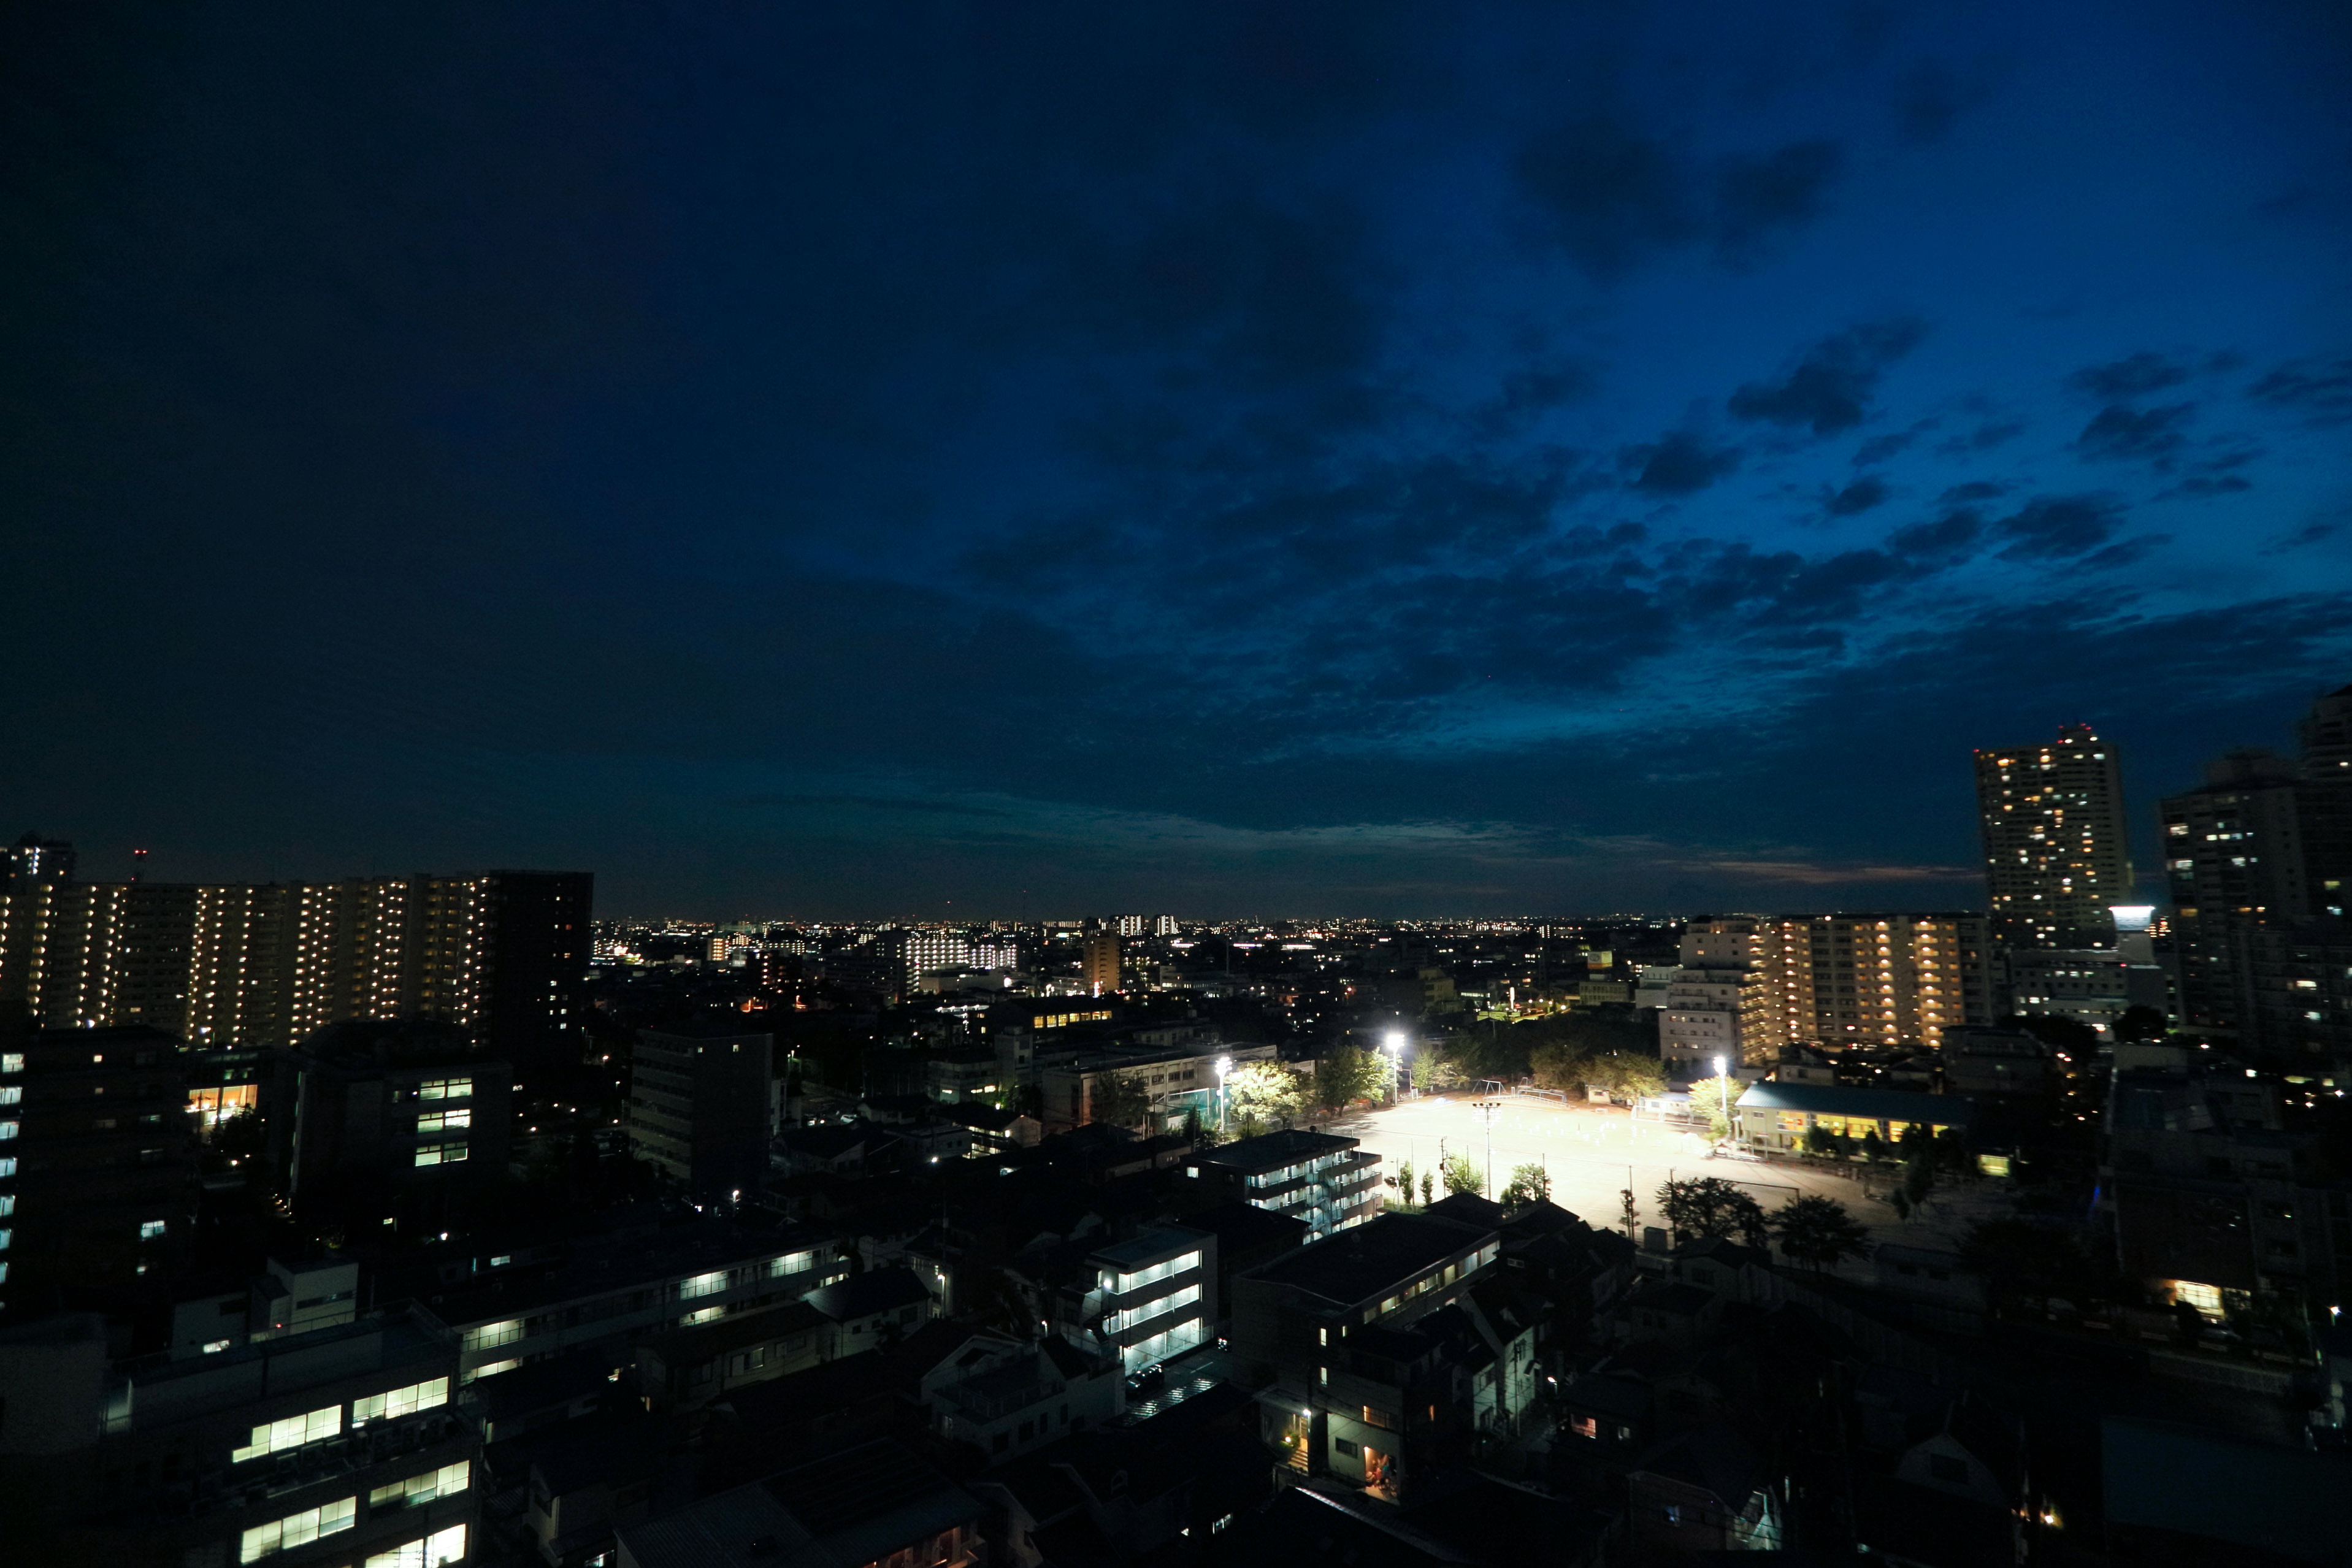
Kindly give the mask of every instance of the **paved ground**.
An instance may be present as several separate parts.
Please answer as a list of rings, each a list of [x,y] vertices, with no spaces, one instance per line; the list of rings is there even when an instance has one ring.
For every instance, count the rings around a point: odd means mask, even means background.
[[[1717,1176],[1745,1186],[1769,1212],[1801,1192],[1840,1199],[1881,1239],[1919,1245],[1949,1245],[1938,1233],[1956,1228],[1964,1210],[1979,1207],[1946,1187],[1929,1215],[1905,1224],[1888,1205],[1867,1197],[1864,1183],[1842,1174],[1733,1156],[1709,1158],[1703,1137],[1634,1122],[1626,1110],[1506,1095],[1493,1123],[1487,1196],[1495,1196],[1518,1164],[1542,1164],[1550,1178],[1552,1200],[1596,1227],[1615,1228],[1622,1218],[1621,1191],[1632,1184],[1642,1225],[1661,1224],[1656,1194],[1669,1177]],[[1383,1176],[1395,1176],[1401,1161],[1411,1160],[1416,1172],[1435,1170],[1443,1154],[1465,1153],[1482,1170],[1488,1167],[1489,1132],[1473,1107],[1474,1095],[1423,1098],[1328,1126],[1383,1157]],[[1874,1186],[1882,1187],[1894,1178],[1891,1167],[1881,1170]]]

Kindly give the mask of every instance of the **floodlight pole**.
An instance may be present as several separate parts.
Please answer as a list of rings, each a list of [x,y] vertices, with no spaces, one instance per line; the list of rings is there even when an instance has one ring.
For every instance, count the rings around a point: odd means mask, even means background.
[[[1214,1066],[1218,1076],[1218,1106],[1219,1113],[1218,1131],[1221,1137],[1227,1132],[1227,1105],[1229,1098],[1226,1084],[1226,1079],[1232,1066],[1232,1059],[1228,1056],[1219,1057]]]

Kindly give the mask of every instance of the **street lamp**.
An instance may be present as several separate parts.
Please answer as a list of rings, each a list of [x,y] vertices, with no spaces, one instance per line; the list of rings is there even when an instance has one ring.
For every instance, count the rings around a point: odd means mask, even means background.
[[[1732,1130],[1729,1111],[1727,1058],[1717,1054],[1713,1060],[1719,1086],[1719,1095],[1722,1105],[1722,1116],[1728,1136]]]
[[[1218,1058],[1215,1066],[1218,1081],[1219,1117],[1218,1130],[1221,1136],[1225,1134],[1227,1124],[1227,1100],[1226,1079],[1232,1066],[1232,1060],[1229,1055]]]
[[[1385,1034],[1384,1045],[1391,1059],[1391,1099],[1396,1100],[1402,1098],[1402,1051],[1406,1041],[1405,1033],[1400,1030],[1391,1030]]]

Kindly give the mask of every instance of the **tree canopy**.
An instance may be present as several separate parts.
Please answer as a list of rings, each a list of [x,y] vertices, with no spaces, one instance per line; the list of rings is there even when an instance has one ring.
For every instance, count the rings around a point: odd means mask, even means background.
[[[1783,1254],[1817,1270],[1832,1267],[1845,1257],[1864,1255],[1869,1246],[1868,1231],[1842,1203],[1831,1197],[1809,1195],[1794,1198],[1771,1218]]]
[[[1669,1181],[1659,1187],[1658,1201],[1663,1214],[1678,1240],[1738,1239],[1749,1245],[1764,1246],[1770,1228],[1761,1204],[1734,1184],[1717,1176]]]
[[[1497,1199],[1506,1208],[1516,1208],[1549,1199],[1550,1181],[1546,1168],[1540,1163],[1527,1163],[1514,1167],[1509,1179]]]

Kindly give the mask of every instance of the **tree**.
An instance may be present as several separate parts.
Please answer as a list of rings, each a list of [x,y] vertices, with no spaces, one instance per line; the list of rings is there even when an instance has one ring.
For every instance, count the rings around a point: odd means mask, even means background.
[[[1461,1193],[1479,1194],[1484,1188],[1484,1173],[1465,1155],[1456,1153],[1446,1157],[1441,1167],[1443,1183],[1449,1196]]]
[[[1885,1155],[1885,1143],[1874,1125],[1864,1134],[1860,1145],[1862,1156],[1867,1162],[1876,1162]]]
[[[1615,1099],[1633,1100],[1664,1092],[1666,1080],[1657,1057],[1631,1051],[1614,1051],[1591,1059],[1594,1081]]]
[[[1807,1130],[1804,1142],[1806,1152],[1816,1156],[1836,1158],[1844,1156],[1844,1138],[1816,1120]]]
[[[1424,1169],[1420,1176],[1420,1182],[1422,1205],[1425,1207],[1433,1201],[1434,1174]]]
[[[2120,1041],[2161,1040],[2169,1030],[2169,1021],[2163,1010],[2144,1005],[2136,1005],[2127,1008],[2110,1026],[2115,1039]]]
[[[1667,1182],[1659,1188],[1658,1200],[1664,1216],[1679,1240],[1728,1239],[1736,1235],[1752,1245],[1760,1245],[1769,1232],[1769,1221],[1757,1200],[1730,1182],[1715,1176]]]
[[[1412,1207],[1414,1197],[1415,1173],[1412,1162],[1408,1159],[1400,1163],[1395,1183],[1401,1192],[1400,1207]]]
[[[1559,1040],[1547,1040],[1535,1047],[1530,1053],[1530,1071],[1536,1084],[1546,1089],[1581,1093],[1586,1083],[1591,1080],[1591,1058],[1570,1043]]]
[[[1418,1046],[1412,1057],[1409,1071],[1409,1080],[1413,1089],[1423,1092],[1456,1086],[1463,1081],[1463,1072],[1441,1047],[1433,1042]]]
[[[2001,1020],[2004,1027],[2021,1028],[2075,1061],[2087,1061],[2095,1056],[2099,1042],[2097,1031],[2090,1025],[2072,1017],[2058,1015],[2026,1014],[2008,1016]]]
[[[1832,1198],[1809,1195],[1797,1197],[1782,1207],[1770,1222],[1784,1255],[1818,1271],[1834,1266],[1843,1258],[1863,1256],[1869,1245],[1868,1231],[1842,1203]]]
[[[1112,1073],[1097,1076],[1093,1082],[1090,1101],[1091,1120],[1130,1129],[1138,1128],[1150,1115],[1151,1103],[1148,1086],[1139,1077],[1128,1073]]]
[[[1211,1140],[1211,1134],[1204,1125],[1200,1107],[1195,1104],[1187,1107],[1183,1127],[1184,1136],[1196,1146],[1205,1146]]]
[[[1326,1051],[1316,1061],[1313,1075],[1313,1097],[1318,1105],[1337,1109],[1360,1099],[1377,1102],[1386,1098],[1390,1086],[1390,1065],[1384,1057],[1342,1045]]]
[[[1235,1130],[1248,1136],[1247,1127],[1286,1127],[1305,1113],[1306,1103],[1298,1075],[1276,1061],[1253,1061],[1234,1069],[1224,1082]]]
[[[238,1112],[224,1119],[215,1125],[212,1136],[213,1145],[224,1155],[236,1160],[260,1155],[266,1148],[265,1130],[260,1116],[250,1109]]]
[[[1746,1085],[1735,1078],[1725,1075],[1693,1082],[1690,1092],[1693,1107],[1707,1118],[1710,1140],[1719,1144],[1731,1139],[1734,1124],[1727,1108],[1737,1104],[1746,1091]]]
[[[1549,1200],[1550,1184],[1547,1169],[1540,1163],[1528,1163],[1514,1167],[1509,1180],[1499,1196],[1498,1201],[1507,1208],[1517,1208]]]

